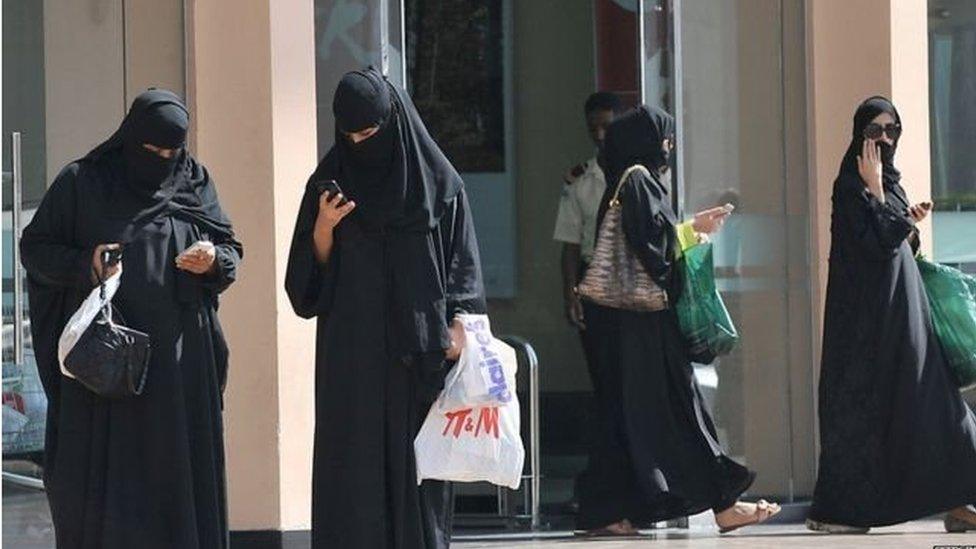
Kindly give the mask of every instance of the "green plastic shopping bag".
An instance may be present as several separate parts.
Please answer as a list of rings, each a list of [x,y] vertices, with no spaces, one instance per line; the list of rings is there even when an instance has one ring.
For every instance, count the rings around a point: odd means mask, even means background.
[[[716,357],[729,353],[737,344],[739,337],[728,311],[717,289],[714,276],[713,249],[711,243],[702,243],[693,246],[684,251],[678,263],[682,282],[682,290],[675,307],[681,332],[684,336],[688,345],[689,357],[694,363],[711,364]]]
[[[955,376],[960,387],[965,389],[976,385],[976,277],[969,275],[950,267],[918,258],[917,261],[929,300],[933,326],[951,370]]]

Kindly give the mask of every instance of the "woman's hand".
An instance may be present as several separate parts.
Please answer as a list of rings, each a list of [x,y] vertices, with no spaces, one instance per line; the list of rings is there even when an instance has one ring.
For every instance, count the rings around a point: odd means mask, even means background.
[[[343,195],[339,193],[332,193],[324,192],[319,198],[319,209],[315,227],[316,232],[323,230],[330,232],[340,223],[342,219],[354,210],[357,205],[351,200],[342,205]]]
[[[99,244],[94,251],[92,261],[92,267],[94,278],[94,282],[107,279],[114,275],[121,270],[122,266],[121,261],[113,265],[107,266],[102,263],[102,256],[104,252],[112,250],[117,250],[121,248],[121,244],[117,243]]]
[[[331,194],[326,192],[319,196],[319,209],[313,232],[313,252],[318,263],[325,264],[331,255],[334,239],[333,233],[335,228],[356,206],[352,200],[342,204],[343,196],[339,193]]]
[[[454,319],[449,329],[449,333],[451,341],[450,348],[445,351],[445,360],[453,362],[459,360],[462,351],[466,342],[465,330],[462,322],[458,319]]]
[[[885,200],[882,182],[882,163],[879,148],[873,140],[865,139],[862,146],[862,153],[857,157],[859,173],[865,185],[868,189],[882,204]]]
[[[922,222],[927,216],[932,209],[933,205],[932,202],[921,202],[921,203],[914,205],[909,208],[909,213],[916,224],[917,223]]]
[[[695,232],[702,234],[712,234],[720,230],[732,211],[729,206],[720,206],[704,210],[695,214],[692,222],[692,226]]]
[[[216,247],[212,242],[206,241],[199,241],[176,257],[176,263],[177,268],[191,273],[200,275],[213,273],[216,267]]]

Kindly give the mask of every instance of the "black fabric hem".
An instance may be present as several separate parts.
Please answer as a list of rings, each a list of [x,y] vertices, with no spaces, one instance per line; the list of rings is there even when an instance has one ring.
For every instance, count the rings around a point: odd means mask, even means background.
[[[757,472],[746,469],[747,474],[741,483],[734,488],[723,495],[717,504],[712,507],[713,512],[718,513],[729,509],[734,506],[741,496],[744,493],[749,489],[754,482],[757,476]]]
[[[969,496],[959,496],[958,503],[951,504],[933,505],[922,508],[922,510],[911,513],[905,513],[894,518],[876,519],[848,519],[829,516],[818,512],[815,500],[809,514],[809,518],[816,521],[825,523],[849,526],[869,528],[892,526],[948,512],[959,507],[976,504],[976,494]]]
[[[731,508],[756,480],[757,473],[748,469],[725,456],[720,456],[720,463],[723,468],[733,466],[740,469],[745,475],[739,480],[728,484],[733,487],[722,489],[714,502],[706,503],[702,502],[694,503],[673,492],[661,492],[649,498],[638,494],[620,494],[618,501],[622,502],[617,510],[586,515],[582,513],[577,517],[577,527],[582,530],[591,530],[605,527],[625,519],[635,524],[643,524],[670,520],[698,514],[710,510],[716,513]],[[636,497],[643,501],[626,503],[627,499]]]

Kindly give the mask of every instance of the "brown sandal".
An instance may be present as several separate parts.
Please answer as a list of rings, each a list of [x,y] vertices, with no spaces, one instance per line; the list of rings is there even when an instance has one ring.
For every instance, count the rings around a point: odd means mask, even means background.
[[[719,533],[722,534],[728,533],[744,527],[759,524],[766,521],[779,513],[782,509],[778,504],[769,502],[763,499],[761,499],[755,503],[755,508],[750,519],[745,522],[731,526],[720,526]],[[739,506],[739,503],[734,504]]]
[[[967,507],[962,507],[950,511],[945,515],[944,524],[946,531],[950,533],[960,533],[972,531],[976,531],[976,512]]]

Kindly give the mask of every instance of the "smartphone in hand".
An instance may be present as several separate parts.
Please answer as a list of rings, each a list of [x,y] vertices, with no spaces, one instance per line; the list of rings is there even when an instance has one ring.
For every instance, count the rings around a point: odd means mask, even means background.
[[[121,262],[123,251],[121,247],[103,250],[101,256],[102,265],[105,267],[111,267],[116,265]]]
[[[339,206],[345,205],[348,201],[348,199],[344,194],[338,184],[335,180],[322,180],[315,183],[318,195],[320,196],[324,193],[329,193],[330,198],[342,193],[343,197],[340,201]]]
[[[178,255],[178,258],[182,258],[190,255],[195,254],[201,251],[208,251],[214,248],[214,243],[207,241],[198,241],[193,244]]]

